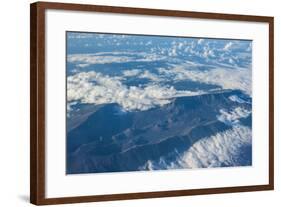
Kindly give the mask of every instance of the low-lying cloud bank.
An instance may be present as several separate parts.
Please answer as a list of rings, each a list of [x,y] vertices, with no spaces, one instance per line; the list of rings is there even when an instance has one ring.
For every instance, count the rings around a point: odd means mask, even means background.
[[[78,65],[85,64],[89,65],[100,64],[120,63],[137,62],[149,62],[162,60],[166,58],[165,56],[155,54],[147,53],[143,53],[145,52],[139,53],[116,52],[113,52],[109,53],[103,53],[83,54],[72,54],[67,56],[67,61],[70,63],[74,63]]]
[[[175,81],[187,80],[191,80],[196,82],[212,84],[221,86],[224,89],[237,89],[241,90],[247,94],[247,95],[251,96],[252,92],[252,74],[250,69],[242,68],[233,69],[225,68],[216,68],[208,70],[203,71],[198,69],[199,70],[189,70],[187,65],[181,65],[175,66],[169,69],[161,68],[158,71],[160,74],[173,79]]]
[[[95,104],[118,103],[124,109],[128,111],[139,110],[147,110],[156,106],[161,106],[170,103],[172,98],[184,96],[190,96],[202,94],[204,93],[201,91],[194,92],[186,90],[177,91],[174,87],[162,86],[154,84],[150,84],[143,87],[129,86],[124,85],[121,81],[123,77],[113,77],[92,71],[90,72],[84,72],[76,74],[67,78],[67,98],[69,103],[76,101],[80,101],[82,103]]]
[[[196,168],[209,167],[232,166],[238,166],[242,164],[238,162],[234,159],[239,155],[241,147],[251,144],[252,133],[250,128],[238,125],[231,129],[224,132],[218,133],[208,138],[200,140],[200,141],[195,143],[178,161],[179,164],[185,168]]]
[[[252,142],[252,132],[250,128],[240,125],[235,125],[230,129],[223,132],[218,133],[209,137],[206,137],[201,139],[195,143],[185,152],[179,155],[176,151],[174,155],[179,157],[175,161],[171,162],[167,162],[164,157],[163,157],[156,161],[149,160],[144,166],[140,167],[140,170],[146,169],[147,170],[170,169],[179,169],[183,168],[188,169],[205,168],[209,168],[227,166],[240,166],[246,164],[241,162],[238,158],[242,148],[246,146],[250,146]],[[250,164],[252,160],[244,160],[244,162],[247,162],[246,165]]]
[[[228,125],[233,125],[238,124],[240,123],[239,119],[248,117],[252,112],[246,109],[239,107],[238,107],[231,111],[225,110],[227,109],[222,109],[220,110],[220,114],[217,116],[218,120]]]
[[[121,105],[124,109],[129,111],[136,110],[146,110],[157,106],[161,106],[171,102],[171,98],[182,96],[190,96],[203,94],[205,92],[201,91],[177,90],[172,86],[165,85],[165,82],[175,82],[189,80],[200,83],[205,83],[219,86],[223,89],[238,89],[251,96],[252,92],[251,81],[251,70],[238,68],[237,70],[217,68],[202,71],[202,70],[189,69],[188,65],[182,64],[184,65],[173,66],[167,69],[165,68],[159,68],[157,73],[150,72],[149,70],[134,69],[130,70],[125,70],[118,76],[111,76],[93,71],[87,72],[81,72],[68,77],[67,80],[67,94],[68,102],[79,101],[82,103],[96,104],[117,103]],[[128,86],[122,83],[125,79],[134,77],[136,80],[145,78],[151,81],[146,86]],[[242,102],[244,101],[242,99],[235,97],[231,97],[231,101]]]

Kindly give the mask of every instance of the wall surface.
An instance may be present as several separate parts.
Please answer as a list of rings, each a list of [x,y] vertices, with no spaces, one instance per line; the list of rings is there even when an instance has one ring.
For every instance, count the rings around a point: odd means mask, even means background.
[[[1,58],[0,93],[1,97],[0,118],[0,124],[1,128],[0,133],[1,140],[0,159],[1,166],[0,177],[0,206],[32,206],[28,203],[29,197],[29,5],[30,1],[14,0],[2,1],[0,11],[1,18],[0,22],[1,26],[0,51]],[[228,1],[216,0],[156,0],[133,0],[129,1],[125,0],[100,0],[70,1],[66,2],[99,4],[120,6],[141,7],[182,10],[213,12],[245,14],[258,15],[266,15],[275,17],[275,159],[275,191],[242,193],[200,196],[139,200],[82,204],[64,205],[67,206],[98,206],[103,207],[116,206],[168,206],[187,206],[191,207],[202,206],[214,206],[218,207],[223,206],[233,207],[242,206],[280,206],[281,194],[280,147],[280,127],[280,107],[281,101],[280,96],[281,80],[277,80],[281,77],[280,70],[281,62],[279,58],[281,54],[280,48],[281,32],[281,17],[279,1],[269,0],[232,0]]]

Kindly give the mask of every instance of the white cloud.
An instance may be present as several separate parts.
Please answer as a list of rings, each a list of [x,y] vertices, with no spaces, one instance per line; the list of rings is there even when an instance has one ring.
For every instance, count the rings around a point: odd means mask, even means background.
[[[189,70],[188,65],[184,65],[175,66],[169,69],[159,69],[158,72],[174,79],[175,81],[180,80],[191,80],[197,82],[212,84],[218,85],[225,89],[238,89],[243,91],[247,94],[251,96],[252,92],[251,70],[243,68],[231,69],[216,68],[205,71],[195,70]]]
[[[183,42],[179,42],[178,45],[178,49],[183,49],[181,48],[185,45],[184,44]]]
[[[147,53],[141,52],[143,53],[116,52],[112,52],[110,53],[104,52],[100,53],[86,54],[72,54],[67,56],[67,61],[71,63],[76,63],[80,65],[87,64],[87,65],[94,64],[104,64],[117,63],[138,62],[149,62],[163,60],[167,57],[160,55]],[[131,56],[135,54],[135,57]]]
[[[251,111],[245,109],[240,107],[238,107],[231,111],[226,111],[228,110],[222,109],[220,110],[220,114],[217,116],[218,120],[228,125],[232,125],[239,124],[239,120],[240,118],[244,118],[248,117],[251,113]]]
[[[152,45],[152,41],[148,41],[145,45],[147,46]]]
[[[210,57],[214,57],[214,53],[211,49],[207,48],[205,48],[203,54],[202,52],[201,56],[207,59]]]
[[[145,70],[142,74],[139,75],[139,78],[146,78],[151,80],[157,82],[161,81],[161,78],[157,75],[148,71],[149,70]]]
[[[135,59],[137,60],[135,61],[142,62],[150,62],[162,60],[166,59],[166,57],[161,55],[153,54],[141,54],[144,56],[140,58]]]
[[[97,35],[93,33],[71,33],[71,32],[67,34],[67,37],[70,39],[82,39],[89,38],[93,38]]]
[[[176,161],[169,162],[165,160],[165,157],[161,157],[160,159],[156,161],[148,160],[144,165],[139,168],[140,170],[175,169],[179,169],[183,168],[187,169],[206,168],[218,167],[227,166],[241,166],[241,161],[237,161],[235,157],[239,156],[240,151],[241,147],[251,145],[252,139],[252,132],[250,128],[243,126],[239,125],[235,125],[231,129],[221,132],[219,132],[212,136],[203,138],[193,144],[188,150],[183,153],[179,153],[175,150],[173,155],[177,157]]]
[[[75,101],[73,102],[68,102],[67,105],[67,117],[70,117],[70,113],[73,109],[72,110],[72,106],[77,104],[77,102]]]
[[[134,58],[126,56],[109,56],[111,55],[104,56],[92,54],[75,54],[71,55],[67,55],[69,56],[67,58],[68,62],[74,63],[87,64],[98,64],[115,63],[124,63],[129,62],[134,60]]]
[[[91,65],[86,63],[84,64],[77,64],[77,67],[83,68],[88,66]]]
[[[203,43],[204,41],[204,39],[198,39],[197,44],[199,44],[199,45]]]
[[[125,77],[129,77],[136,76],[141,73],[141,70],[137,69],[133,69],[129,70],[125,70],[124,69],[123,74]]]
[[[234,64],[236,62],[232,59],[234,58],[229,58],[228,61],[230,64]]]
[[[229,97],[230,100],[234,102],[241,103],[250,103],[246,101],[236,95],[233,95]]]
[[[252,133],[250,128],[239,125],[233,126],[233,128],[223,132],[220,132],[212,136],[202,139],[194,144],[188,151],[184,153],[182,157],[176,163],[184,168],[194,168],[219,167],[223,165],[234,166],[239,166],[239,163],[235,163],[234,157],[237,156],[241,147],[247,145],[251,145],[251,141]]]
[[[231,42],[227,42],[229,43],[226,43],[223,49],[223,50],[228,51],[233,45],[233,43]]]
[[[173,48],[170,50],[169,49],[168,55],[171,56],[177,56],[177,49],[175,47]]]
[[[67,94],[68,102],[79,101],[83,103],[95,104],[116,103],[123,107],[123,109],[130,111],[135,110],[147,110],[156,106],[161,106],[167,104],[171,102],[173,98],[183,96],[190,96],[202,94],[204,93],[202,91],[194,92],[184,90],[182,91],[177,91],[174,87],[160,86],[153,84],[147,85],[146,87],[142,88],[134,86],[129,87],[122,84],[120,77],[115,77],[105,76],[99,73],[93,71],[91,72],[82,72],[74,75],[67,78]]]

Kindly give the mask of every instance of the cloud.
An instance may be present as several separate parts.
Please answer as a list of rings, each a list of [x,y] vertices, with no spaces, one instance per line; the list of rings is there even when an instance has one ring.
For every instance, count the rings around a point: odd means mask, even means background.
[[[199,44],[199,45],[203,43],[204,41],[204,39],[198,39],[197,44]]]
[[[168,53],[169,56],[177,56],[177,49],[176,48],[172,48]]]
[[[233,42],[229,42],[227,43],[226,43],[223,49],[223,50],[227,51],[233,46]]]
[[[182,169],[211,168],[215,167],[232,166],[242,166],[251,163],[250,157],[249,160],[245,160],[238,159],[241,148],[252,144],[252,132],[250,128],[243,126],[239,125],[235,125],[231,129],[221,132],[219,132],[211,136],[203,138],[196,142],[186,151],[182,153],[178,153],[178,151],[174,150],[174,156],[176,156],[176,161],[169,161],[162,157],[158,160],[149,160],[142,166],[138,169],[143,170],[176,169]]]
[[[158,41],[163,39],[164,37],[150,37],[126,35],[99,34],[95,33],[68,33],[68,38],[70,42],[70,45],[75,44],[81,44],[78,42],[91,46],[101,44],[100,47],[107,47],[104,49],[108,50],[108,47],[113,46],[112,49],[116,48],[119,44],[125,46],[117,49],[126,52],[131,52],[132,50],[136,51],[142,48],[148,55],[149,53],[166,55],[166,58],[174,58],[179,55],[189,57],[197,57],[202,58],[205,62],[217,64],[222,63],[230,65],[234,65],[238,63],[243,64],[243,61],[238,61],[241,60],[245,60],[249,63],[249,57],[244,58],[240,56],[240,53],[243,52],[251,57],[251,41],[244,41],[226,40],[202,38],[176,38],[178,39],[166,37],[165,36],[165,41]],[[135,46],[137,47],[142,45],[142,47],[135,49],[131,47],[129,48],[124,47],[127,45]],[[225,58],[221,58],[221,54],[225,54]],[[144,49],[145,44],[150,45],[145,48]],[[234,59],[233,57],[238,57],[238,60]],[[129,58],[133,56],[128,55]],[[77,39],[83,39],[81,40],[75,40]]]
[[[166,57],[161,55],[146,53],[147,54],[142,54],[143,57],[135,59],[137,60],[135,61],[142,62],[149,62],[158,61],[166,59]]]
[[[239,154],[241,147],[247,145],[251,145],[251,141],[252,133],[250,128],[238,125],[230,129],[223,132],[218,133],[214,135],[201,140],[197,142],[186,152],[183,155],[177,162],[177,164],[185,168],[197,168],[210,167],[233,166],[238,166],[242,164],[238,162],[234,159]]]
[[[204,93],[201,91],[194,92],[185,90],[177,91],[174,87],[162,86],[151,84],[144,87],[143,88],[134,86],[129,86],[123,85],[121,81],[123,77],[111,77],[103,74],[92,71],[90,72],[82,72],[74,75],[67,78],[67,96],[68,102],[79,101],[82,103],[97,104],[101,104],[116,103],[120,105],[123,109],[128,111],[139,110],[147,110],[154,107],[158,106],[162,106],[171,102],[173,98],[177,97],[186,96],[192,96],[202,94]]]
[[[68,32],[67,34],[67,38],[70,39],[80,39],[93,38],[98,36],[94,33],[80,33],[72,32]]]
[[[179,42],[178,45],[178,49],[182,49],[182,47],[186,44],[183,42]]]
[[[124,69],[123,74],[125,77],[129,77],[136,76],[141,73],[141,70],[137,69],[133,69],[129,70],[125,70]]]
[[[220,114],[217,116],[218,120],[228,125],[232,125],[239,124],[239,119],[241,118],[245,118],[249,116],[252,112],[243,108],[239,107],[238,107],[231,111],[228,111],[224,109],[222,109],[220,110]]]
[[[91,64],[84,63],[86,64],[77,64],[77,67],[83,68],[86,67],[87,67]]]
[[[145,45],[147,46],[152,45],[152,41],[148,41]]]
[[[67,56],[67,61],[71,63],[75,63],[80,65],[87,64],[87,65],[94,64],[103,64],[118,63],[139,62],[151,62],[155,61],[164,60],[165,58],[164,56],[155,54],[146,53],[142,52],[143,53],[116,52],[112,52],[110,53],[104,52],[100,53],[86,54],[72,54]],[[134,57],[131,55],[135,55]]]
[[[76,105],[78,103],[75,101],[73,102],[71,102],[67,103],[67,117],[70,117],[70,114],[73,109],[72,110],[72,106]]]
[[[234,102],[241,103],[249,103],[249,102],[244,100],[236,95],[233,95],[229,97],[230,100]]]
[[[212,50],[208,48],[204,48],[204,52],[200,55],[203,57],[207,59],[210,57],[214,57],[214,53],[213,50]]]
[[[124,63],[129,62],[134,60],[134,58],[126,56],[103,56],[92,54],[74,54],[72,55],[68,55],[67,60],[68,62],[73,63],[86,64],[98,64],[115,63]]]
[[[183,51],[188,52],[190,51],[186,51],[184,50],[189,49],[188,45],[187,47],[188,43],[187,41],[175,42],[174,40],[171,44],[171,47],[167,49],[168,53],[167,55],[171,57],[175,57],[179,54],[182,54]]]
[[[158,82],[161,81],[161,78],[157,75],[148,71],[149,70],[146,70],[137,77],[142,78],[146,78],[151,80],[152,81]]]
[[[161,74],[171,78],[175,81],[186,80],[191,80],[196,82],[212,84],[221,86],[224,89],[238,89],[243,91],[251,97],[252,91],[251,69],[239,68],[235,69],[223,68],[216,68],[204,71],[200,70],[194,70],[188,69],[188,65],[183,64],[181,65],[174,65],[171,69],[166,69],[162,68],[157,70]]]

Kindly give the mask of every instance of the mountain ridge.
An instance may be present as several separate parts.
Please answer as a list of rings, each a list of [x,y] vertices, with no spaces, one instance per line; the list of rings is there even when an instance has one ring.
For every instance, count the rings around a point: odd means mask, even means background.
[[[108,104],[101,107],[76,128],[72,130],[68,133],[67,146],[68,155],[67,160],[67,173],[115,172],[120,170],[125,171],[132,171],[136,170],[148,160],[156,159],[175,150],[184,151],[201,138],[232,128],[215,118],[221,108],[234,108],[240,106],[251,109],[251,105],[247,103],[240,103],[230,100],[229,97],[234,95],[246,99],[251,99],[242,92],[238,90],[225,90],[223,91],[195,96],[177,97],[170,103],[161,107],[153,108],[146,111],[127,112],[119,113],[120,107],[118,104]]]

